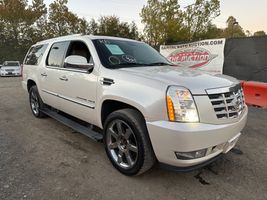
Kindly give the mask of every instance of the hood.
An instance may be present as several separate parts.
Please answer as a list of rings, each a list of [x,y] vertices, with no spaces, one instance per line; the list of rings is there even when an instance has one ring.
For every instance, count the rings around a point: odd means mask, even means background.
[[[206,89],[220,88],[225,87],[229,87],[235,85],[240,82],[236,79],[225,75],[212,75],[201,71],[195,70],[186,69],[170,66],[157,66],[153,67],[142,67],[122,68],[118,70],[122,71],[126,71],[133,74],[150,79],[153,79],[157,81],[160,81],[168,85],[182,86],[190,90],[193,95],[199,95],[206,94]]]
[[[1,69],[8,70],[16,70],[20,69],[20,66],[2,66]]]

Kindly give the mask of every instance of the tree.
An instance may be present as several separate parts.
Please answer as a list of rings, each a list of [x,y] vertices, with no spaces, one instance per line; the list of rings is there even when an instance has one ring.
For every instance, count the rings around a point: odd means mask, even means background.
[[[206,28],[207,29],[202,32],[198,33],[198,38],[201,39],[208,39],[221,38],[223,34],[223,29],[217,28],[217,26],[215,24],[209,23]]]
[[[157,0],[148,0],[147,3],[147,5],[143,7],[143,8],[140,15],[142,18],[142,23],[146,24],[145,25],[144,30],[144,36],[146,39],[148,43],[155,46],[163,42],[163,35],[161,31],[160,31],[162,27],[160,27],[162,23],[161,22],[160,18],[161,12],[160,13],[161,2]]]
[[[187,31],[187,36],[189,37],[186,39],[190,41],[195,40],[202,39],[201,36],[203,36],[203,33],[208,32],[208,28],[213,28],[215,27],[210,25],[212,20],[220,15],[220,1],[218,0],[209,0],[211,1],[203,0],[196,0],[194,4],[187,6],[187,7],[184,13],[185,19],[185,24]]]
[[[120,31],[119,26],[120,22],[118,17],[114,16],[103,16],[99,19],[98,24],[98,34],[103,35],[114,36],[118,36]]]
[[[28,6],[32,9],[32,13],[33,19],[32,24],[33,25],[28,28],[27,32],[23,33],[27,39],[29,46],[32,44],[44,39],[45,37],[46,39],[45,27],[47,20],[47,10],[46,6],[43,1],[44,0],[33,0],[32,2],[32,6]]]
[[[114,16],[103,16],[99,19],[98,24],[93,20],[90,21],[91,32],[94,32],[99,35],[103,35],[112,36],[129,38],[134,39],[138,39],[139,37],[139,35],[136,24],[133,22],[130,24],[126,22],[120,22],[120,20],[118,17]]]
[[[128,34],[129,38],[137,40],[140,40],[140,38],[137,25],[136,24],[133,20],[132,22],[129,26],[130,31],[129,32],[129,36]]]
[[[1,27],[0,34],[3,39],[0,44],[1,44],[0,49],[0,58],[2,61],[7,59],[22,60],[26,52],[28,47],[32,44],[32,40],[36,32],[36,22],[40,17],[46,13],[46,9],[44,3],[43,5],[43,0],[32,0],[32,6],[29,6],[26,0],[0,0],[0,15]]]
[[[6,60],[17,60],[22,61],[26,53],[30,46],[38,41],[49,38],[66,35],[77,33],[90,34],[99,34],[125,37],[135,39],[139,39],[138,29],[135,23],[121,22],[118,17],[110,16],[102,17],[98,23],[93,19],[88,23],[84,18],[80,18],[69,10],[67,6],[68,0],[56,0],[49,5],[49,12],[43,0],[32,0],[30,5],[27,0],[0,0],[0,63]]]
[[[186,7],[186,9],[181,9],[179,3],[178,5],[178,0],[148,0],[147,5],[143,7],[140,16],[142,17],[142,21],[145,25],[144,31],[144,35],[148,43],[154,46],[157,46],[161,44],[170,44],[175,43],[181,41],[190,41],[208,37],[206,34],[211,31],[215,31],[214,25],[211,25],[211,21],[220,14],[219,8],[220,8],[219,0],[195,0],[195,3]]]
[[[96,21],[94,20],[96,19],[91,19],[91,21],[89,23],[89,28],[90,32],[89,33],[94,35],[98,35],[98,25]]]
[[[157,46],[161,44],[175,42],[182,38],[182,25],[183,19],[182,12],[179,5],[177,0],[148,0],[147,5],[144,6],[140,14],[142,21],[145,25],[144,32],[144,36],[148,43],[154,46]]]
[[[75,14],[70,11],[69,10],[67,6],[68,0],[55,0],[54,2],[49,5],[49,14],[48,21],[46,25],[46,34],[50,37],[62,36],[71,34],[80,33],[89,33],[89,28],[88,30],[89,24],[85,21],[87,20],[79,18],[76,14]]]
[[[85,35],[87,34],[91,34],[91,32],[89,24],[85,18],[80,18],[78,19],[79,27],[79,32]]]
[[[227,38],[238,37],[246,37],[246,33],[245,35],[243,28],[240,26],[235,17],[231,16],[227,19],[226,24],[227,24],[227,28],[225,28],[223,33],[223,37]]]
[[[178,4],[178,0],[166,0],[168,1],[163,1],[161,9],[161,13],[162,17],[161,20],[162,24],[161,24],[163,32],[164,39],[166,44],[170,44],[184,39],[185,35],[185,30],[183,27],[183,14],[181,10],[180,9],[180,5]]]
[[[248,30],[246,30],[245,33],[247,37],[251,37],[252,35],[252,33]]]
[[[258,31],[254,33],[254,36],[265,36],[266,35],[265,31]]]

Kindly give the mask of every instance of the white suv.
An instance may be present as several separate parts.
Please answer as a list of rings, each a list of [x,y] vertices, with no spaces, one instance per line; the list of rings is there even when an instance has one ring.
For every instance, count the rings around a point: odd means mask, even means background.
[[[247,107],[244,103],[242,88],[236,79],[224,75],[213,76],[202,72],[185,70],[173,65],[155,50],[145,43],[121,38],[86,35],[73,35],[40,42],[32,46],[24,60],[23,81],[23,86],[29,93],[29,98],[32,111],[36,117],[50,116],[97,141],[103,141],[107,155],[114,167],[122,173],[130,176],[140,174],[148,170],[157,162],[163,167],[179,171],[191,170],[205,165],[211,162],[234,147],[246,123],[247,115]]]

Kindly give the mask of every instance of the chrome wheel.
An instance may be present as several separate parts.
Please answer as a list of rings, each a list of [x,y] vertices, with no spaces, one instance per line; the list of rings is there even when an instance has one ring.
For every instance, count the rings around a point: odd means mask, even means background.
[[[138,156],[138,150],[137,141],[133,131],[127,123],[121,120],[117,119],[113,121],[108,125],[106,134],[107,134],[106,140],[107,148],[110,154],[112,159],[114,160],[117,165],[125,169],[127,169],[131,168],[136,164]]]
[[[39,103],[37,95],[36,96],[35,92],[31,92],[31,97],[30,98],[31,104],[31,108],[34,114],[37,115],[38,115],[39,111]]]

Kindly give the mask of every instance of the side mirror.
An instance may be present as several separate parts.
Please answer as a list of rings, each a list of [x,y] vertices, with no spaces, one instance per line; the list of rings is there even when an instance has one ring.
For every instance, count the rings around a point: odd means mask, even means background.
[[[88,63],[86,58],[82,56],[76,55],[72,55],[67,57],[66,56],[64,63],[64,67],[68,68],[79,69],[83,70],[90,71],[93,69],[94,65],[93,63]]]

